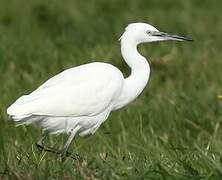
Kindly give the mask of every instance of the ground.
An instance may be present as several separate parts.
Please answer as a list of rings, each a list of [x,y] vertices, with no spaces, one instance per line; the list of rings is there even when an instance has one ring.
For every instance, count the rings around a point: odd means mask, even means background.
[[[0,144],[0,179],[151,179],[156,180],[199,179],[203,180],[210,179],[221,179],[222,173],[222,95],[222,50],[222,37],[221,8],[222,2],[217,0],[188,0],[184,1],[168,0],[163,1],[157,0],[142,1],[128,0],[118,0],[76,1],[66,0],[60,1],[46,0],[1,0],[0,5]],[[6,109],[16,98],[33,90],[50,77],[67,68],[97,60],[114,64],[124,72],[125,76],[129,75],[129,70],[121,57],[118,39],[128,23],[140,21],[147,22],[164,32],[193,36],[194,43],[168,42],[145,44],[139,47],[141,53],[148,58],[151,65],[151,77],[148,85],[137,100],[125,108],[113,113],[93,136],[77,137],[75,142],[70,147],[69,152],[80,154],[81,159],[75,160],[68,158],[63,164],[59,157],[51,153],[41,152],[36,148],[35,144],[41,133],[39,128],[31,126],[25,126],[15,127],[13,122],[6,116]],[[64,143],[67,135],[51,136],[46,144],[60,148]]]

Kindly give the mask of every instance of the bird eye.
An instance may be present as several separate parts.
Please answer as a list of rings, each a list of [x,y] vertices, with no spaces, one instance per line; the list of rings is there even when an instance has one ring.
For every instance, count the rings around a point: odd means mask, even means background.
[[[147,33],[149,36],[152,32],[148,30]]]

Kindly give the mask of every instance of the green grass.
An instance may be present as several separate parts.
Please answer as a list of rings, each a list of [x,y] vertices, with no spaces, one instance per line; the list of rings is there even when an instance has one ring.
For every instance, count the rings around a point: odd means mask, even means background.
[[[67,0],[60,1],[44,0],[1,0],[0,5],[0,147],[0,179],[139,179],[168,180],[179,179],[212,180],[222,178],[222,102],[218,97],[222,91],[222,43],[221,2],[217,0],[188,0],[184,1],[168,0],[163,1],[157,0],[120,0],[75,1]],[[48,153],[40,153],[34,144],[42,132],[38,128],[31,126],[25,126],[15,127],[13,122],[9,121],[5,112],[7,107],[17,98],[23,94],[31,92],[47,79],[57,73],[67,68],[97,60],[111,63],[117,66],[128,76],[129,70],[121,58],[118,39],[124,28],[128,23],[138,21],[149,22],[163,31],[193,36],[195,43],[184,43],[168,42],[140,45],[140,51],[145,57],[149,57],[151,65],[151,77],[148,85],[138,99],[125,108],[113,113],[94,135],[77,139],[71,146],[69,150],[74,153],[79,153],[84,160],[76,161],[69,158],[62,164],[56,155]],[[61,147],[68,136],[51,136],[47,143],[52,146]]]

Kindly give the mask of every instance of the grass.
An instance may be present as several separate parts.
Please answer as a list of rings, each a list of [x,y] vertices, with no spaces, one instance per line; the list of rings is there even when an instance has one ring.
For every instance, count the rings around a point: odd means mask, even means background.
[[[184,1],[168,0],[162,1],[158,0],[140,1],[142,0],[80,1],[26,0],[1,0],[0,5],[0,121],[0,179],[130,179],[175,180],[179,179],[212,180],[221,179],[222,175],[222,115],[222,102],[218,97],[222,92],[222,77],[221,73],[222,63],[222,43],[221,2],[217,0],[190,0]],[[151,70],[151,77],[148,85],[138,99],[125,108],[113,113],[94,135],[81,138],[71,145],[70,150],[74,153],[78,153],[83,157],[82,162],[69,159],[63,164],[55,155],[48,153],[40,153],[34,144],[40,135],[40,129],[30,126],[23,126],[15,128],[13,122],[9,121],[5,112],[7,107],[20,95],[31,92],[47,79],[57,73],[67,68],[97,60],[111,63],[117,66],[128,76],[129,70],[121,58],[118,39],[126,24],[137,21],[149,22],[163,31],[186,35],[190,35],[195,39],[195,43],[180,43],[170,42],[141,45],[140,50],[143,55],[150,58]],[[66,134],[58,137],[53,136],[46,142],[52,146],[61,147],[67,137]]]

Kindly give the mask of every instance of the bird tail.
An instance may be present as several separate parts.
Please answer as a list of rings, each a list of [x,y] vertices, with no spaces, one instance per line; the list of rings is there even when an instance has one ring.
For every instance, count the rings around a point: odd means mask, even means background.
[[[34,99],[29,97],[31,96],[27,95],[24,95],[26,96],[23,96],[18,99],[11,105],[7,108],[7,114],[15,121],[19,123],[17,124],[23,124],[27,121],[28,124],[33,122],[35,118],[34,119],[30,117],[33,117],[32,111],[30,106],[29,103],[30,102]],[[29,121],[26,120],[30,119],[29,120]]]
[[[12,120],[15,121],[16,125],[16,126],[25,125],[23,124],[28,125],[33,123],[36,124],[40,123],[44,118],[43,117],[43,116],[29,114],[29,113],[22,114],[23,111],[19,111],[21,110],[21,107],[17,106],[16,104],[12,104],[7,110],[7,113]]]

